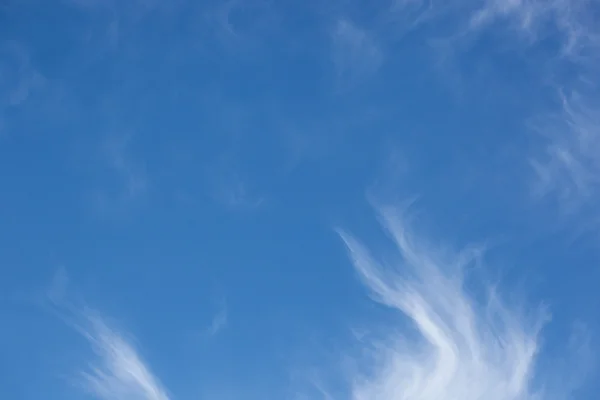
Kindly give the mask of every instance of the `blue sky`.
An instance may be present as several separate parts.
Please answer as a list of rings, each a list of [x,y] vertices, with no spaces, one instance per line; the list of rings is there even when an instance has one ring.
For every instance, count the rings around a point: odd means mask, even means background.
[[[600,2],[593,0],[332,1],[8,0],[0,5],[0,372],[0,395],[13,399],[180,400],[280,399],[301,400],[533,400],[594,399],[600,388],[597,378],[599,318],[600,128]]]

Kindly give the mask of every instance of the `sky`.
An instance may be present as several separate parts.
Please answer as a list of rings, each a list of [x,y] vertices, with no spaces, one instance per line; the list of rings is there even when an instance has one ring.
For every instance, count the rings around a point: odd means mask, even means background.
[[[0,9],[0,398],[31,400],[484,400],[592,400],[600,390],[600,312],[600,2],[596,0],[335,0],[331,1],[251,0],[3,0]]]

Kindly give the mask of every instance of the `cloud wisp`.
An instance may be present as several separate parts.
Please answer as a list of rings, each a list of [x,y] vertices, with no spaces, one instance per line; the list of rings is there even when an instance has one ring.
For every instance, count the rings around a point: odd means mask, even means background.
[[[207,336],[213,337],[220,333],[224,329],[225,329],[228,323],[228,311],[227,306],[224,301],[219,310],[215,315],[212,320],[209,326],[205,332]]]
[[[139,355],[131,341],[110,326],[98,315],[92,312],[86,312],[84,316],[84,323],[78,326],[78,330],[86,339],[92,348],[94,355],[87,368],[80,372],[81,382],[85,390],[100,400],[170,400],[168,393]]]
[[[56,273],[49,288],[46,292],[46,298],[51,312],[55,314],[84,338],[92,353],[84,368],[77,368],[73,382],[75,386],[99,400],[171,400],[168,392],[146,364],[136,348],[132,336],[119,331],[97,312],[87,307],[74,305],[69,299],[72,295],[67,272],[62,266]]]
[[[537,158],[532,158],[531,163],[535,173],[534,195],[539,198],[551,195],[555,197],[561,210],[568,214],[575,213],[592,205],[600,192],[600,113],[596,112],[597,107],[591,107],[584,96],[575,93],[570,96],[562,95],[562,109],[558,116],[539,128],[541,132],[548,140],[543,152]]]
[[[332,33],[333,57],[333,62],[337,76],[337,84],[339,90],[345,90],[353,87],[363,80],[375,73],[379,68],[383,61],[383,53],[380,47],[374,38],[366,31],[362,29],[348,19],[339,19],[335,25]]]
[[[540,306],[526,313],[519,307],[509,306],[492,287],[483,285],[482,296],[476,296],[467,283],[467,269],[477,266],[481,259],[482,250],[477,248],[468,249],[457,254],[431,246],[411,231],[404,210],[382,207],[379,211],[380,221],[397,248],[399,257],[384,261],[376,259],[361,242],[344,230],[338,231],[346,246],[357,272],[375,300],[397,312],[402,324],[370,348],[372,356],[368,362],[361,361],[358,375],[351,378],[351,399],[358,400],[442,400],[448,399],[477,400],[481,399],[500,400],[564,399],[571,388],[552,388],[552,393],[546,392],[544,378],[552,375],[536,362],[541,350],[541,330],[549,318],[546,310]]]

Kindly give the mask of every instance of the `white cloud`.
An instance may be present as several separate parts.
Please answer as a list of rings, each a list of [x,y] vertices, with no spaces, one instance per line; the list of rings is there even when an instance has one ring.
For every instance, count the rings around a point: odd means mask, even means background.
[[[89,394],[94,398],[100,400],[170,400],[170,396],[159,380],[145,363],[135,346],[133,337],[117,330],[103,318],[100,314],[85,306],[81,299],[75,305],[71,300],[71,294],[69,288],[69,277],[65,268],[61,267],[56,272],[46,292],[46,298],[51,303],[45,303],[50,306],[49,310],[85,339],[91,350],[90,357],[84,367],[76,369],[73,382],[75,387]]]
[[[508,28],[528,39],[532,43],[552,32],[559,34],[565,55],[575,55],[587,47],[593,47],[598,48],[600,44],[600,32],[593,15],[594,10],[597,6],[596,1],[581,0],[465,0],[450,2],[441,2],[422,0],[395,0],[386,13],[397,16],[405,14],[413,20],[401,19],[404,24],[414,28],[423,23],[437,23],[440,19],[453,18],[458,32],[465,32],[476,33],[481,30],[492,26]],[[398,19],[387,17],[387,21],[394,21]]]
[[[383,207],[379,209],[380,221],[397,248],[399,257],[376,259],[363,244],[345,231],[339,231],[360,277],[377,301],[398,312],[399,323],[388,335],[371,347],[372,356],[367,363],[361,359],[360,373],[352,377],[351,396],[354,400],[443,400],[449,399],[474,400],[486,399],[496,400],[566,399],[572,387],[567,368],[551,372],[549,367],[536,364],[541,348],[540,330],[548,319],[543,307],[538,307],[527,313],[522,312],[523,308],[508,305],[499,293],[490,286],[482,285],[486,295],[481,298],[465,287],[467,269],[476,266],[481,260],[482,250],[474,247],[458,253],[434,247],[413,233],[408,225],[405,210]],[[555,387],[554,373],[560,373],[562,387]],[[408,330],[405,321],[413,328]]]
[[[527,1],[523,0],[490,0],[471,18],[471,28],[477,28],[497,22],[504,22],[523,36],[528,44],[541,45],[543,39],[550,38],[556,41],[559,47],[556,53],[548,55],[539,67],[550,71],[548,75],[540,78],[550,87],[559,88],[560,105],[558,113],[535,125],[536,131],[546,138],[541,150],[537,149],[529,156],[534,175],[532,190],[537,199],[550,198],[557,201],[562,214],[571,214],[585,210],[590,211],[599,194],[600,152],[600,114],[597,110],[600,103],[600,93],[594,81],[600,74],[600,26],[594,16],[599,8],[596,1],[578,0]]]
[[[344,89],[350,88],[376,72],[383,62],[383,53],[380,47],[373,37],[365,30],[362,29],[348,19],[339,19],[335,25],[332,34],[333,56],[333,61],[337,76],[338,84],[339,88]]]
[[[534,187],[534,194],[538,197],[552,195],[557,199],[561,210],[567,213],[577,212],[583,207],[592,206],[600,193],[600,114],[597,107],[591,105],[586,97],[574,92],[571,96],[562,95],[562,109],[557,116],[550,118],[541,125],[535,127],[546,138],[546,144],[541,154],[531,159],[531,164],[535,172]]]
[[[488,0],[471,16],[470,25],[473,29],[488,24],[503,20],[518,31],[526,36],[532,41],[536,41],[546,35],[550,29],[556,31],[560,35],[563,54],[567,56],[579,57],[583,55],[582,51],[586,48],[593,47],[597,49],[600,41],[594,19],[589,13],[593,11],[594,3],[586,0],[562,0],[542,1],[520,0]]]
[[[469,76],[463,76],[450,62],[483,33],[495,32],[504,38],[505,51],[510,48],[522,50],[529,47],[538,47],[535,55],[530,57],[530,53],[515,52],[514,57],[528,56],[527,63],[540,72],[532,87],[538,87],[539,97],[545,96],[540,89],[556,88],[561,94],[560,112],[539,124],[539,115],[535,128],[537,134],[541,133],[546,139],[540,148],[536,148],[526,155],[533,170],[532,191],[537,198],[551,198],[559,203],[562,213],[570,214],[590,205],[598,198],[600,163],[598,156],[600,148],[600,114],[596,111],[600,105],[600,90],[595,82],[600,74],[600,25],[597,20],[599,2],[586,0],[466,0],[442,3],[412,0],[400,0],[395,3],[394,12],[411,15],[412,10],[419,10],[413,20],[432,24],[446,21],[455,28],[447,31],[448,35],[437,47],[446,52],[437,54],[444,57],[444,77],[452,76],[461,88],[464,83],[474,80]],[[548,114],[548,98],[544,98],[543,108],[537,114]],[[486,91],[490,88],[490,77],[486,81]],[[502,81],[503,85],[514,85],[509,81]]]
[[[88,394],[93,398],[99,400],[171,400],[171,395],[140,354],[136,339],[126,331],[117,329],[114,322],[109,323],[107,319],[98,312],[86,306],[82,298],[69,287],[70,278],[65,268],[60,266],[45,292],[45,306],[49,306],[48,310],[85,339],[91,351],[86,353],[86,362],[72,371],[69,381],[73,387]],[[220,315],[215,318],[213,329],[221,329],[226,322],[226,310],[224,308],[225,316]]]
[[[95,355],[89,363],[88,367],[81,371],[82,384],[85,390],[100,400],[169,400],[169,396],[163,386],[146,365],[130,341],[126,340],[124,336],[106,324],[104,320],[94,313],[88,312],[85,316],[84,324],[78,326],[80,331],[90,344]]]

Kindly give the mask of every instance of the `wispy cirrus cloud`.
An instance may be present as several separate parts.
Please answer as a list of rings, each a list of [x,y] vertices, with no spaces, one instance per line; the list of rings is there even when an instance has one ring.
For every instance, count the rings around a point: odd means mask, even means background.
[[[337,20],[332,30],[332,59],[336,74],[337,84],[338,90],[346,90],[356,85],[376,72],[382,64],[384,58],[382,49],[374,37],[367,31],[348,19],[343,18]]]
[[[358,400],[397,400],[486,399],[495,400],[567,399],[574,388],[569,368],[584,365],[578,359],[571,365],[547,367],[537,363],[542,349],[542,329],[549,319],[546,310],[540,306],[525,312],[522,304],[510,304],[504,301],[499,291],[481,282],[482,296],[475,295],[478,291],[467,285],[468,270],[479,264],[483,253],[482,249],[474,247],[457,253],[431,245],[427,240],[415,234],[408,222],[407,210],[380,206],[378,213],[381,224],[394,243],[398,257],[378,257],[370,252],[364,244],[343,229],[339,231],[361,280],[369,290],[375,300],[397,312],[398,323],[382,337],[366,349],[370,356],[359,361],[357,370],[351,377],[351,398]],[[553,379],[561,375],[561,384],[558,388]],[[586,340],[580,338],[577,347],[585,346]]]
[[[533,191],[534,195],[538,198],[551,197],[556,199],[561,211],[571,214],[594,204],[600,194],[600,115],[596,106],[589,104],[590,100],[575,91],[569,95],[561,93],[561,100],[562,108],[557,115],[543,120],[543,124],[536,128],[546,140],[542,152],[531,159],[531,164],[535,173]]]
[[[207,334],[212,337],[216,335],[220,332],[227,326],[228,320],[228,312],[226,304],[222,304],[221,308],[219,310],[213,318],[210,325],[206,331]]]
[[[499,22],[504,22],[523,36],[527,45],[541,45],[545,39],[552,38],[558,49],[541,61],[549,73],[540,77],[557,95],[558,100],[553,110],[543,110],[535,118],[534,133],[544,138],[541,148],[535,148],[529,158],[533,171],[531,185],[535,199],[553,199],[562,215],[573,215],[579,212],[594,212],[593,205],[599,198],[599,186],[600,160],[598,153],[600,142],[600,114],[596,111],[600,102],[600,92],[594,77],[600,75],[600,29],[595,16],[600,8],[598,2],[578,0],[574,1],[556,0],[548,2],[538,1],[504,1],[495,0],[487,2],[471,19],[471,28],[475,30]]]
[[[85,365],[75,368],[71,375],[71,381],[75,387],[89,394],[99,400],[170,400],[170,395],[142,357],[136,347],[134,337],[124,332],[119,330],[98,312],[86,306],[80,301],[76,304],[71,301],[74,294],[73,289],[69,283],[69,277],[65,268],[61,267],[56,272],[46,292],[47,305],[50,305],[50,311],[54,313],[76,332],[82,336],[88,344],[90,352]]]
[[[600,39],[594,18],[591,14],[596,6],[593,1],[581,0],[528,1],[522,0],[508,1],[504,0],[487,0],[472,14],[469,23],[469,28],[476,29],[498,22],[505,22],[516,31],[525,35],[532,44],[551,34],[557,34],[561,45],[562,56],[579,58],[585,55],[585,49],[590,47],[598,49]]]
[[[128,134],[110,136],[100,146],[100,169],[108,173],[101,179],[102,183],[96,186],[92,202],[99,212],[108,214],[125,209],[143,198],[148,192],[150,183],[145,164],[133,155],[131,149],[132,135]]]
[[[598,47],[600,40],[593,12],[598,6],[594,1],[584,0],[553,0],[549,1],[537,0],[464,0],[452,2],[440,2],[424,0],[397,0],[392,2],[385,12],[385,18],[379,18],[389,24],[399,21],[405,26],[397,28],[405,31],[407,26],[414,29],[428,23],[437,23],[441,20],[453,21],[454,30],[446,31],[451,34],[478,34],[482,30],[495,26],[509,29],[534,43],[553,34],[559,34],[564,56],[575,56],[587,47]]]
[[[440,40],[436,48],[444,60],[442,70],[451,74],[461,87],[474,79],[462,74],[459,68],[451,64],[462,56],[463,52],[487,34],[492,33],[505,48],[491,50],[514,51],[514,58],[527,57],[526,62],[536,73],[527,78],[535,87],[539,104],[527,104],[535,110],[530,119],[535,120],[533,133],[544,141],[536,141],[537,147],[525,151],[524,157],[529,159],[533,174],[524,174],[534,178],[528,182],[536,199],[552,199],[557,202],[562,213],[571,214],[588,206],[598,197],[597,182],[598,164],[596,153],[600,130],[600,119],[596,110],[600,102],[600,90],[595,82],[600,73],[600,28],[597,17],[600,5],[597,1],[579,0],[489,0],[481,1],[467,0],[443,3],[414,0],[401,0],[393,3],[388,13],[405,17],[387,20],[400,20],[413,29],[425,26],[445,26],[443,33],[434,30]],[[494,76],[486,75],[484,88],[488,91]],[[515,85],[516,82],[503,80],[502,85]],[[522,93],[523,88],[517,88],[517,93]]]
[[[126,339],[124,335],[110,326],[97,314],[88,310],[83,316],[84,320],[79,326],[79,330],[88,342],[94,354],[87,367],[80,371],[81,384],[84,389],[99,400],[129,400],[133,399],[146,400],[170,400],[169,395],[138,353],[131,341]]]

